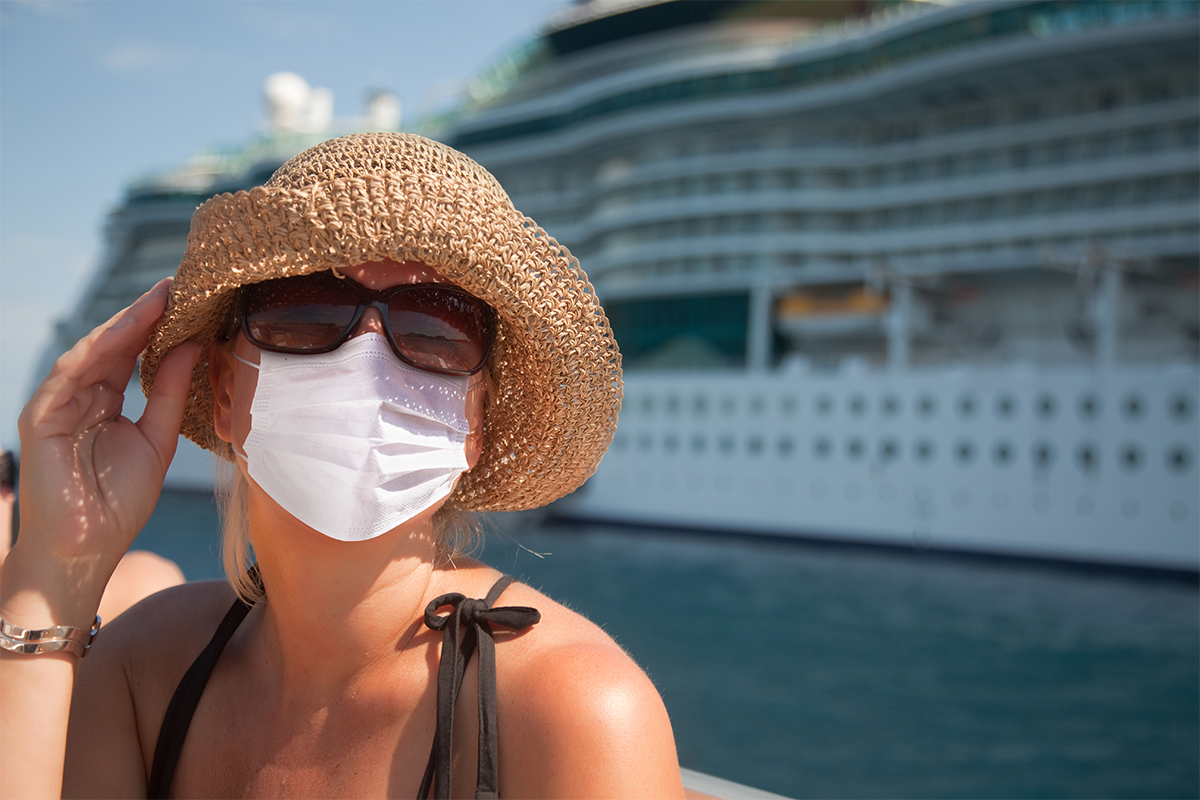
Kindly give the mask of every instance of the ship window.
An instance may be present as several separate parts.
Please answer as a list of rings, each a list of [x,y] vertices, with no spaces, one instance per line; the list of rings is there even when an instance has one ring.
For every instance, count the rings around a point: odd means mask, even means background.
[[[680,398],[676,395],[671,395],[667,397],[666,406],[666,411],[672,416],[677,415],[680,409]]]
[[[690,443],[692,451],[695,453],[702,453],[706,447],[706,438],[702,435],[693,435]]]
[[[931,441],[924,439],[917,442],[915,449],[915,453],[918,460],[924,462],[931,460],[934,454],[934,446]]]
[[[1141,466],[1142,460],[1142,454],[1140,449],[1137,445],[1129,444],[1122,448],[1120,455],[1120,463],[1123,468],[1129,471],[1135,470]]]
[[[971,442],[963,440],[956,445],[955,454],[958,461],[962,463],[969,463],[973,460],[974,454],[974,448]]]
[[[1082,418],[1086,420],[1094,419],[1099,414],[1100,406],[1100,402],[1098,397],[1092,394],[1087,394],[1080,398],[1079,405],[1079,413]]]
[[[708,408],[708,398],[706,395],[698,394],[693,397],[692,407],[695,414],[701,416],[706,415]]]
[[[786,395],[781,399],[780,406],[782,412],[786,415],[791,415],[795,413],[797,408],[797,401],[795,397],[790,395]]]
[[[641,412],[646,415],[652,415],[654,408],[654,397],[651,395],[643,395],[641,402]]]
[[[1099,465],[1099,455],[1095,447],[1090,444],[1083,444],[1076,450],[1076,461],[1079,467],[1083,472],[1088,473],[1096,471]]]
[[[764,443],[762,437],[757,435],[750,437],[747,441],[747,449],[750,454],[754,456],[758,456],[762,454],[764,447]]]
[[[734,439],[732,435],[725,434],[720,437],[718,441],[718,446],[721,452],[725,454],[729,454],[733,452],[735,444]]]
[[[644,433],[638,437],[638,446],[639,450],[646,451],[650,450],[652,446],[652,438],[650,434]]]
[[[1037,469],[1044,470],[1049,468],[1053,461],[1054,457],[1054,450],[1051,444],[1044,442],[1040,442],[1034,446],[1033,455],[1034,464]]]
[[[959,399],[958,408],[961,417],[970,417],[974,414],[975,408],[975,399],[969,395],[964,395]]]
[[[858,459],[864,454],[865,448],[863,441],[857,438],[853,438],[847,442],[847,454],[853,459]]]
[[[849,405],[850,412],[856,416],[860,416],[866,411],[866,398],[860,395],[855,395],[850,400],[848,405]]]
[[[679,440],[677,434],[669,434],[664,437],[663,444],[664,450],[671,453],[675,452],[678,448],[679,444]]]
[[[1177,473],[1182,473],[1187,470],[1191,460],[1191,455],[1187,448],[1181,445],[1176,445],[1169,450],[1167,454],[1167,466],[1170,471]]]
[[[1186,420],[1191,417],[1192,409],[1192,403],[1190,399],[1187,395],[1180,394],[1173,397],[1170,402],[1170,412],[1172,417],[1180,422]]]
[[[899,410],[900,403],[899,398],[894,395],[888,395],[883,398],[881,405],[883,412],[885,416],[894,416]]]
[[[755,394],[750,400],[749,406],[752,413],[756,415],[761,415],[765,408],[765,401],[763,397]]]
[[[923,395],[918,401],[918,406],[919,413],[923,416],[931,416],[936,409],[936,400],[930,395]]]
[[[1122,409],[1127,419],[1134,420],[1141,418],[1144,410],[1144,404],[1142,398],[1136,395],[1130,395],[1123,401]]]
[[[1054,397],[1050,395],[1042,395],[1037,402],[1037,410],[1040,417],[1047,419],[1052,418],[1056,410],[1056,403]]]
[[[814,453],[820,458],[827,458],[830,454],[832,450],[832,443],[828,438],[822,437],[815,440],[814,445]]]
[[[788,457],[792,454],[794,447],[794,443],[791,437],[786,435],[780,437],[777,441],[777,449],[779,454],[784,457]]]
[[[1007,442],[998,442],[993,449],[993,458],[996,464],[1003,466],[1008,466],[1011,462],[1013,453],[1011,444]]]
[[[899,453],[899,445],[894,439],[887,439],[882,442],[879,450],[880,458],[884,461],[891,461],[898,457]]]
[[[724,414],[729,415],[733,414],[736,409],[736,401],[733,396],[727,395],[721,398],[721,410]]]
[[[1010,417],[1014,414],[1016,406],[1016,402],[1014,398],[1008,395],[1003,395],[997,400],[996,407],[996,414],[1002,418],[1006,418]]]
[[[830,414],[833,407],[833,401],[831,397],[827,395],[821,395],[817,401],[817,409],[819,414],[823,416]]]

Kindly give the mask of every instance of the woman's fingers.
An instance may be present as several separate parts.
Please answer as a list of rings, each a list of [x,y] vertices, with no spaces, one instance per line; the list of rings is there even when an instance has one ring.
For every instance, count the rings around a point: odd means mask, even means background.
[[[188,341],[178,346],[164,357],[156,373],[154,385],[148,398],[145,410],[137,425],[143,435],[158,454],[164,470],[173,456],[177,442],[182,418],[189,395],[192,372],[202,348],[198,342]]]
[[[65,409],[67,418],[54,427],[53,433],[68,434],[78,421],[75,417],[87,410],[91,404],[81,404],[78,397],[79,391],[102,383],[119,396],[123,394],[136,363],[137,356],[145,346],[154,327],[165,308],[170,279],[164,279],[130,306],[91,333],[58,359],[51,372],[35,392],[22,415],[24,423],[37,425],[45,422],[54,414]]]

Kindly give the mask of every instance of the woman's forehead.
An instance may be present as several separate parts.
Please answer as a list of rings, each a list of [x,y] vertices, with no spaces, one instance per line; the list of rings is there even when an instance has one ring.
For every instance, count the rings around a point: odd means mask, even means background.
[[[381,290],[404,284],[429,283],[449,283],[433,267],[422,262],[414,261],[399,262],[391,260],[383,260],[342,268],[337,271],[372,290]]]

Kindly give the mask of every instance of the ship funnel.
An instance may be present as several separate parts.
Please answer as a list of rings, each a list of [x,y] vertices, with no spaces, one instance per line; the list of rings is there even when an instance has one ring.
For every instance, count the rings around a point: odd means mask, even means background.
[[[401,118],[401,104],[399,98],[393,93],[387,90],[377,89],[369,94],[367,102],[367,129],[373,131],[393,131],[399,129]]]
[[[303,77],[290,72],[277,72],[268,77],[264,84],[264,96],[267,108],[269,129],[272,134],[287,133],[320,133],[326,130],[332,121],[333,105],[333,96],[331,91],[325,88],[312,88]]]

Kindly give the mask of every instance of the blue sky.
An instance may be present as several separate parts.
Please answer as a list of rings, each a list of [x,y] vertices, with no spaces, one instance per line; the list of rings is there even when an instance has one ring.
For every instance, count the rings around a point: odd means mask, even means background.
[[[101,255],[103,222],[133,178],[176,165],[201,149],[243,143],[263,129],[262,85],[268,74],[287,69],[334,93],[336,117],[359,115],[369,87],[382,84],[400,95],[406,126],[414,123],[422,108],[460,87],[534,32],[568,0],[467,0],[225,2],[221,0],[62,1],[0,0],[0,443],[15,448],[17,415],[33,386],[35,366],[55,321],[70,311]]]

